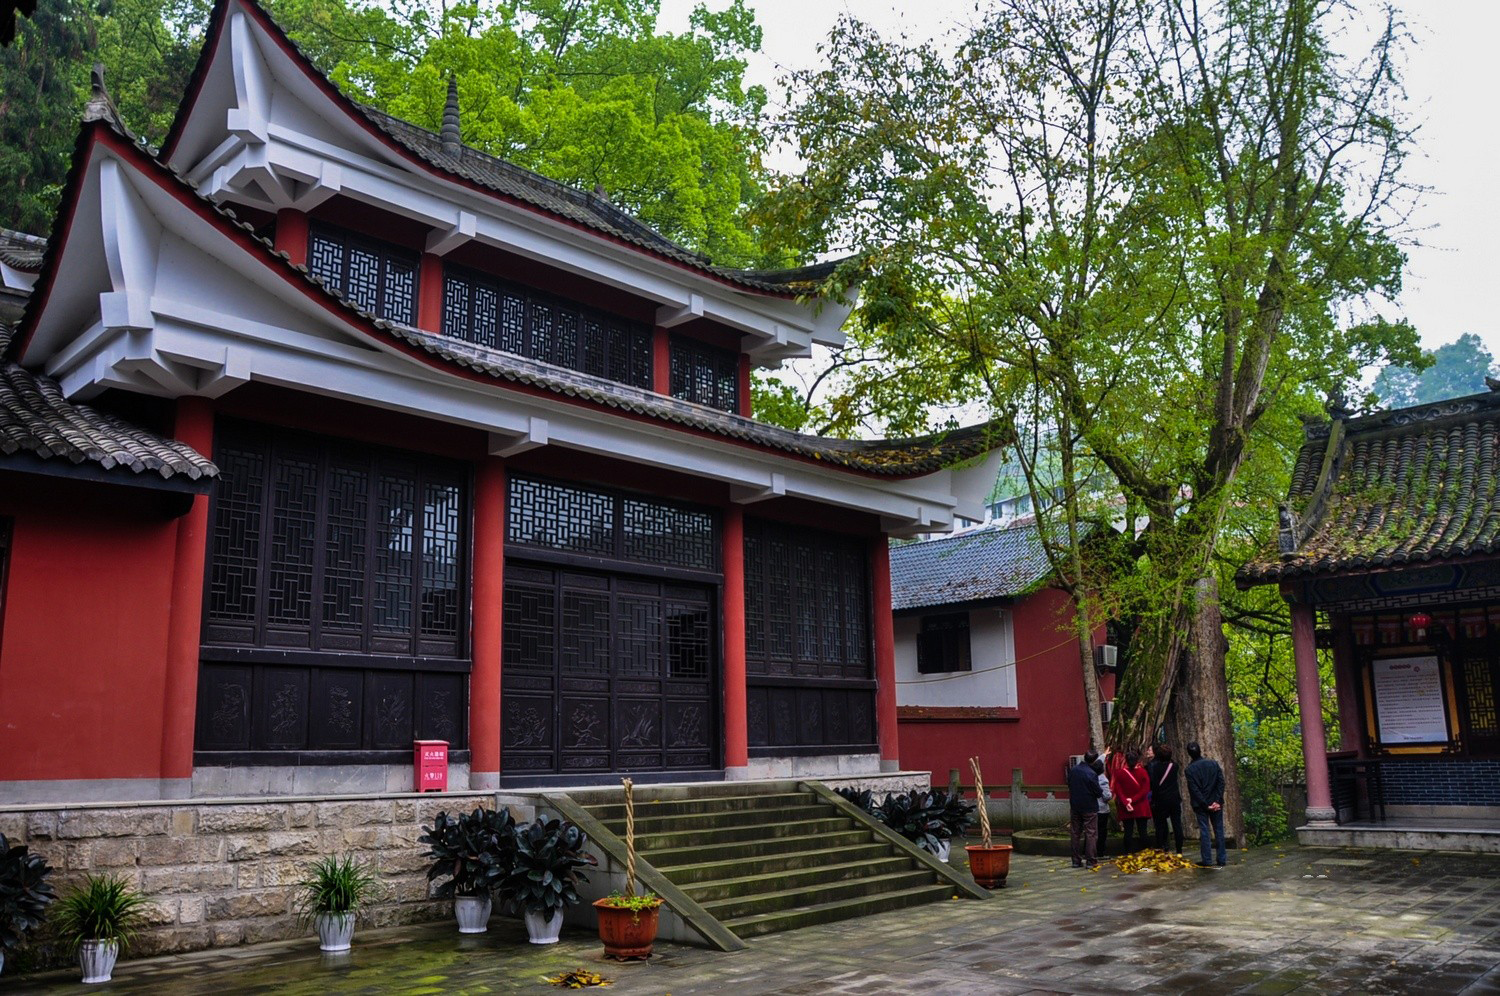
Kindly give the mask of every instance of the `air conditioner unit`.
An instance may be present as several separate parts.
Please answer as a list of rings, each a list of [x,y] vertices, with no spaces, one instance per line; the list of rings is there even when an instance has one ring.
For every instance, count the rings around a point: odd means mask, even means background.
[[[1116,671],[1118,667],[1118,646],[1106,644],[1094,647],[1096,669],[1100,671]]]
[[[1107,724],[1111,722],[1115,711],[1115,700],[1106,700],[1101,702],[1101,719],[1103,724]]]
[[[1068,776],[1071,772],[1073,768],[1084,762],[1084,755],[1070,755],[1065,765],[1064,778],[1065,783]]]

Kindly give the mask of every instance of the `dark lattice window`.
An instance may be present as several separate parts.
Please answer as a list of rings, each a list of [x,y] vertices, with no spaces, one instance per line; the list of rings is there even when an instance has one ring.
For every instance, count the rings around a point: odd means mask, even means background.
[[[512,476],[509,483],[509,508],[507,516],[507,542],[511,544],[662,566],[708,571],[719,569],[719,533],[712,513],[662,501],[577,485]]]
[[[442,327],[444,335],[642,388],[652,387],[652,345],[650,328],[591,311],[470,270],[447,266],[444,276],[444,310]]]
[[[214,507],[204,638],[205,645],[425,657],[463,658],[464,558],[467,547],[465,476],[456,466],[321,438],[273,434],[233,425],[220,432],[216,455],[222,474]]]
[[[967,611],[926,616],[922,618],[917,640],[917,654],[918,672],[923,674],[965,671],[971,670],[969,617]]]
[[[871,675],[869,628],[869,585],[864,543],[856,539],[756,520],[747,520],[745,534],[747,662],[752,673],[815,677],[868,679]]]
[[[680,337],[673,336],[670,345],[670,389],[673,397],[736,413],[740,412],[739,383],[739,355],[735,352]]]
[[[312,228],[309,241],[308,269],[363,310],[400,324],[414,325],[416,320],[416,293],[419,258],[416,253],[331,226],[317,225]]]

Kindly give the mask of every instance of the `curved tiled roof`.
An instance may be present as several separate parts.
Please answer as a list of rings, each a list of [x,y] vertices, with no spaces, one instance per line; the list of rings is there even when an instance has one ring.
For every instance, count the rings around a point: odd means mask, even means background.
[[[989,599],[1013,598],[1030,590],[1053,572],[1034,522],[1005,528],[983,528],[952,536],[894,546],[890,553],[893,610],[961,604]]]
[[[0,360],[0,468],[4,468],[4,458],[22,454],[45,460],[63,460],[75,465],[91,463],[104,470],[158,475],[163,479],[181,477],[194,481],[219,475],[215,464],[186,444],[158,436],[113,415],[65,399],[55,380],[29,372],[13,362]],[[8,345],[12,330],[0,324],[0,356]]]
[[[35,273],[40,270],[47,242],[44,238],[0,227],[0,261],[18,270]]]
[[[1288,500],[1284,508],[1279,552],[1264,554],[1242,567],[1235,578],[1242,587],[1300,577],[1378,569],[1500,552],[1500,393],[1492,392],[1425,405],[1306,425],[1308,437],[1296,458]]]

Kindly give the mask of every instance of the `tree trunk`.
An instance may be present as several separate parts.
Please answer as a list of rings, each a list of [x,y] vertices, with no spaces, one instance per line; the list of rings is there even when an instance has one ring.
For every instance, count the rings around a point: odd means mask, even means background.
[[[1097,673],[1094,664],[1093,634],[1090,630],[1084,608],[1075,600],[1073,604],[1074,616],[1074,626],[1077,636],[1087,721],[1090,737],[1090,750],[1103,751],[1105,743],[1100,693]]]
[[[1225,786],[1225,831],[1241,847],[1245,846],[1243,811],[1240,793],[1232,720],[1228,699],[1225,653],[1226,648],[1216,578],[1199,579],[1193,588],[1195,596],[1184,659],[1178,673],[1167,725],[1179,739],[1171,745],[1185,755],[1186,742],[1197,740],[1205,757],[1219,761],[1223,769]]]

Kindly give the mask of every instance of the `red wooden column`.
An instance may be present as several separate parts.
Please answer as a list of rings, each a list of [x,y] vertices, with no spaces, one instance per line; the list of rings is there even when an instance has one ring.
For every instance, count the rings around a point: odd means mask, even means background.
[[[160,768],[161,794],[168,799],[188,797],[192,774],[203,593],[209,524],[207,495],[194,496],[190,510],[178,520],[168,623]],[[206,398],[184,397],[178,398],[173,437],[207,456],[213,454],[213,409]]]
[[[670,370],[670,331],[662,327],[656,327],[653,332],[653,381],[652,390],[656,393],[671,396]]]
[[[897,719],[897,700],[895,683],[894,636],[892,611],[889,545],[887,537],[882,534],[871,540],[870,552],[875,676],[877,682],[876,699],[876,716],[882,771],[900,771]]]
[[[747,690],[744,551],[744,518],[742,506],[731,504],[725,509],[722,536],[723,589],[724,765],[727,777],[748,777]]]
[[[741,353],[739,357],[738,376],[739,400],[739,414],[750,418],[753,414],[753,403],[751,387],[751,364],[749,355]]]
[[[469,742],[471,754],[470,787],[474,789],[499,788],[501,719],[501,659],[506,473],[502,460],[489,456],[479,467],[476,477],[474,512],[474,550],[472,600],[472,668],[470,684]]]
[[[1315,610],[1311,605],[1295,603],[1291,605],[1292,637],[1308,799],[1306,813],[1309,823],[1333,823],[1336,814],[1332,806],[1328,769],[1325,732],[1322,715],[1321,694],[1315,638]]]
[[[442,328],[443,274],[442,258],[432,253],[423,253],[419,262],[418,288],[417,327],[428,332],[440,333]]]
[[[277,250],[286,252],[293,263],[305,265],[308,253],[309,233],[309,224],[307,216],[304,212],[293,209],[282,209],[277,212],[274,234],[274,245]]]

